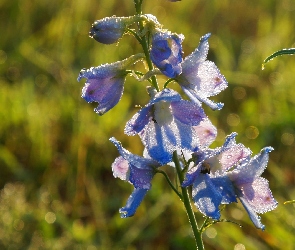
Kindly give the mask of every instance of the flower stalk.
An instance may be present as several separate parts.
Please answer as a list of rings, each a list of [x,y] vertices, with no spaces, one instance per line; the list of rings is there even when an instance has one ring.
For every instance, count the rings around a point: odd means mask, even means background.
[[[194,236],[196,242],[196,246],[198,250],[203,250],[204,248],[203,242],[202,240],[202,236],[197,224],[197,223],[191,204],[188,192],[188,188],[182,187],[181,188],[183,199],[183,203],[185,207],[189,221],[191,225]],[[182,172],[177,153],[177,151],[176,150],[173,154],[173,161],[175,164],[176,169],[177,173],[180,183],[183,183],[184,179],[184,176]]]

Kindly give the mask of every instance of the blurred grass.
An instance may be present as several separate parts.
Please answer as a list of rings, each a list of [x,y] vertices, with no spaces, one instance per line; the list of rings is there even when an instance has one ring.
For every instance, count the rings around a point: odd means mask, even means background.
[[[141,154],[142,148],[139,138],[123,136],[123,126],[133,113],[135,104],[144,105],[147,100],[144,88],[130,77],[126,81],[124,97],[117,106],[101,118],[93,112],[94,105],[89,105],[79,97],[83,84],[76,81],[80,69],[123,59],[140,50],[132,37],[125,36],[120,45],[101,45],[88,37],[89,28],[94,20],[113,15],[126,16],[135,14],[131,0],[38,1],[34,0],[11,1],[0,0],[0,85],[1,91],[0,106],[0,161],[1,171],[0,186],[1,190],[0,209],[0,249],[164,249],[193,249],[194,244],[185,213],[177,197],[171,192],[162,176],[156,176],[151,190],[133,218],[121,219],[117,210],[124,204],[132,189],[130,185],[112,177],[110,166],[118,152],[108,141],[108,137],[115,136],[132,152]],[[185,35],[184,54],[188,54],[197,46],[200,36],[211,31],[209,59],[214,60],[229,82],[229,88],[214,99],[226,103],[222,111],[205,110],[219,130],[217,145],[222,143],[225,135],[235,131],[239,133],[237,140],[248,146],[256,153],[263,147],[269,145],[275,148],[264,176],[268,178],[274,195],[279,202],[279,209],[262,215],[262,220],[266,225],[266,232],[257,231],[240,205],[230,204],[223,213],[223,217],[241,223],[242,228],[230,223],[220,223],[208,229],[203,236],[208,249],[294,249],[295,217],[293,204],[283,205],[283,201],[295,199],[294,154],[295,102],[294,57],[283,57],[268,63],[263,72],[260,65],[267,56],[280,49],[294,47],[295,5],[293,0],[267,0],[253,1],[184,0],[176,3],[161,0],[148,0],[144,6],[144,12],[156,15],[165,28]]]

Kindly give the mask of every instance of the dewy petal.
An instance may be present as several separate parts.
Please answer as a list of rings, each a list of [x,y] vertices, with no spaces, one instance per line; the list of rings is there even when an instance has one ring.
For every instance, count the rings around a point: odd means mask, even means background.
[[[171,161],[172,159],[172,153],[175,151],[176,139],[172,131],[166,130],[162,127],[158,126],[155,122],[151,121],[148,125],[142,132],[143,133],[139,134],[143,143],[147,150],[149,155],[154,159],[160,163],[165,164]]]
[[[132,136],[137,134],[149,123],[152,118],[152,107],[150,106],[142,109],[133,116],[127,123],[124,130],[124,133],[130,136],[131,134]]]
[[[208,34],[201,38],[199,47],[190,55],[186,57],[182,64],[182,73],[176,78],[178,82],[187,96],[193,101],[197,103],[203,102],[214,110],[223,108],[223,103],[215,103],[207,97],[213,96],[219,93],[227,87],[227,83],[224,77],[220,72],[216,65],[210,61],[206,61],[206,59],[209,47],[208,40],[210,34]]]
[[[221,194],[218,191],[213,183],[212,183],[208,174],[200,174],[195,180],[193,185],[192,192],[192,197],[199,211],[205,215],[214,219],[219,219],[220,217],[219,206],[221,204],[222,198]]]
[[[175,91],[171,89],[166,88],[161,91],[162,92],[156,93],[155,97],[145,106],[149,106],[152,105],[161,101],[170,102],[176,102],[182,100],[181,96]]]
[[[198,105],[194,103],[187,101],[183,100],[181,101],[175,102],[171,102],[171,105],[173,116],[182,123],[185,124],[192,126],[196,126],[200,124],[200,122],[206,118],[206,116],[204,110]]]
[[[252,153],[250,149],[245,147],[244,145],[239,143],[232,146],[222,153],[219,160],[221,165],[221,169],[224,171],[226,171],[230,169],[232,167],[239,164],[240,163],[244,160],[248,158],[251,154]]]
[[[260,213],[264,213],[268,211],[274,210],[277,206],[277,201],[273,198],[269,185],[268,181],[264,178],[263,177],[259,177],[252,182],[254,183],[245,184],[240,187],[244,198],[247,199],[247,200],[249,204],[255,212]]]
[[[239,198],[241,202],[248,214],[250,218],[253,223],[258,229],[262,229],[264,232],[265,226],[261,223],[260,219],[261,219],[253,209],[251,205],[249,204],[248,200],[241,196]]]
[[[142,188],[136,189],[136,187],[128,199],[125,207],[122,207],[119,211],[121,214],[121,218],[123,218],[130,217],[134,215],[137,209],[141,203],[146,194],[148,190],[149,189],[140,189]]]
[[[213,125],[209,119],[205,119],[201,121],[199,125],[193,127],[196,132],[199,139],[200,145],[199,147],[207,147],[212,144],[214,140],[215,141],[217,134],[217,130],[215,126]]]
[[[211,34],[209,33],[201,37],[199,45],[194,52],[193,51],[190,55],[185,58],[182,64],[182,68],[186,71],[183,73],[187,74],[191,71],[190,68],[197,64],[206,60],[209,49],[209,45],[208,40]]]
[[[138,133],[150,156],[154,159],[162,164],[166,164],[172,160],[172,153],[178,149],[185,149],[193,152],[200,145],[196,131],[191,125],[197,125],[201,120],[206,118],[206,116],[201,108],[195,104],[190,103],[181,99],[181,96],[175,91],[168,89],[164,89],[164,90],[156,94],[149,103],[132,118],[127,124],[125,128],[125,133],[129,135],[134,135]],[[180,110],[182,108],[181,112],[190,114],[188,118],[182,117]]]
[[[97,67],[93,67],[87,70],[81,70],[78,80],[82,78],[86,78],[87,80],[83,89],[82,90],[82,97],[88,102],[98,102],[98,106],[95,110],[100,116],[115,106],[119,101],[123,93],[123,87],[126,75],[125,71],[121,70],[117,70],[111,65],[104,65]]]
[[[195,82],[196,84],[199,80],[199,83],[196,90],[200,92],[203,96],[208,97],[216,95],[222,91],[226,88],[227,88],[227,82],[224,77],[220,72],[216,65],[213,62],[209,61],[205,61],[200,64],[198,68],[197,75],[193,75],[191,79],[190,80],[190,76],[186,76],[186,78],[191,82]]]
[[[269,159],[269,153],[274,149],[271,147],[266,147],[262,149],[260,153],[253,157],[251,159],[248,163],[240,166],[230,174],[230,178],[238,185],[251,182],[262,174],[266,167]]]
[[[126,160],[133,166],[139,169],[143,169],[148,170],[152,169],[153,167],[157,167],[161,166],[155,161],[151,159],[147,159],[131,153],[129,151],[122,147],[121,143],[118,141],[113,137],[109,139],[117,148],[121,156]]]
[[[179,80],[178,82],[181,86],[184,93],[195,103],[200,105],[202,102],[206,104],[208,106],[213,110],[219,110],[223,108],[224,104],[222,103],[217,103],[209,99],[208,98],[198,94],[193,88],[187,87],[183,85]]]
[[[154,175],[155,174],[153,169],[152,168],[148,169],[140,169],[135,167],[131,167],[130,170],[130,175],[129,180],[133,185],[135,188],[150,189],[151,187],[151,181]]]
[[[221,203],[224,204],[228,204],[233,202],[237,202],[235,192],[234,187],[230,179],[225,175],[221,176],[217,176],[211,177],[211,180],[213,184],[214,184],[216,188],[220,193],[222,195],[222,199]]]
[[[117,157],[112,165],[112,169],[114,177],[116,178],[120,178],[122,180],[128,181],[129,179],[129,165],[128,161],[123,158],[124,157],[121,156]]]
[[[123,93],[123,87],[127,73],[126,68],[130,66],[144,57],[143,53],[139,53],[123,60],[111,64],[107,64],[96,67],[92,67],[89,69],[83,69],[81,70],[77,80],[79,81],[83,78],[86,78],[86,82],[84,87],[82,90],[82,97],[88,102],[98,102],[98,106],[95,110],[100,116],[115,106],[119,101]]]

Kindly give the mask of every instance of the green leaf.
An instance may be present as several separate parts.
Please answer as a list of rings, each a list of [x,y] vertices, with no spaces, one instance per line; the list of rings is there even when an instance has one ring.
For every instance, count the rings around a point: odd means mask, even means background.
[[[283,203],[286,204],[295,203],[295,200],[291,200],[293,201],[287,201]]]
[[[266,63],[278,56],[285,55],[291,55],[295,54],[295,48],[290,48],[288,49],[283,49],[276,52],[272,54],[264,60],[264,64],[263,63],[262,65],[262,69],[264,69],[264,65]]]

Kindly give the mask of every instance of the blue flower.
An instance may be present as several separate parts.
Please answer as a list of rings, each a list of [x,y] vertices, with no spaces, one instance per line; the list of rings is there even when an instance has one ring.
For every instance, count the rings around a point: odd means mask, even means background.
[[[89,36],[99,42],[105,44],[109,44],[116,43],[123,35],[126,31],[127,27],[137,21],[139,17],[135,16],[127,17],[121,17],[111,16],[113,17],[108,17],[98,20],[95,21],[92,25],[92,27],[89,33]]]
[[[190,99],[196,103],[203,102],[214,110],[223,108],[223,103],[216,103],[207,98],[216,95],[227,87],[227,83],[224,77],[220,72],[216,65],[213,62],[206,60],[209,48],[208,39],[211,34],[207,34],[200,39],[200,43],[197,49],[190,55],[185,58],[181,65],[182,69],[182,73],[176,77],[176,81],[178,82],[185,93]]]
[[[152,61],[160,70],[163,74],[171,78],[175,77],[181,73],[182,52],[182,48],[181,44],[184,38],[183,35],[172,34],[168,31],[164,31],[156,30],[152,37],[152,43],[150,52],[150,56]]]
[[[112,137],[110,140],[117,148],[121,156],[117,157],[112,165],[113,176],[129,182],[134,186],[134,190],[127,201],[126,206],[120,209],[121,217],[124,218],[129,217],[134,215],[138,207],[141,203],[148,190],[151,188],[151,181],[155,173],[155,168],[160,167],[159,163],[151,159],[145,158],[135,155],[131,153],[127,150],[122,147],[121,143]]]
[[[219,219],[220,217],[219,204],[228,204],[236,201],[235,195],[234,188],[230,180],[224,173],[220,173],[216,171],[213,166],[218,162],[218,157],[221,153],[229,148],[233,139],[236,134],[231,134],[226,140],[222,147],[214,149],[205,148],[197,150],[193,155],[195,159],[195,165],[191,168],[189,170],[186,175],[182,186],[185,187],[192,185],[192,197],[195,204],[199,211],[205,215],[214,219]]]
[[[147,150],[148,154],[154,159],[162,164],[166,164],[172,160],[172,155],[175,150],[180,149],[194,151],[199,144],[198,135],[194,126],[199,125],[201,121],[207,118],[202,108],[198,105],[189,101],[182,100],[180,95],[177,92],[170,89],[165,89],[158,93],[151,94],[152,98],[149,103],[132,117],[127,123],[125,129],[125,133],[128,135],[134,135],[138,134]]]
[[[77,80],[79,81],[83,78],[86,78],[86,83],[82,90],[82,97],[88,102],[98,102],[98,107],[93,110],[100,115],[102,115],[112,108],[118,103],[122,96],[123,92],[124,84],[127,73],[126,68],[142,58],[143,56],[142,54],[138,54],[130,57],[122,61],[119,61],[111,64],[107,64],[96,67],[92,67],[89,69],[82,69]]]

